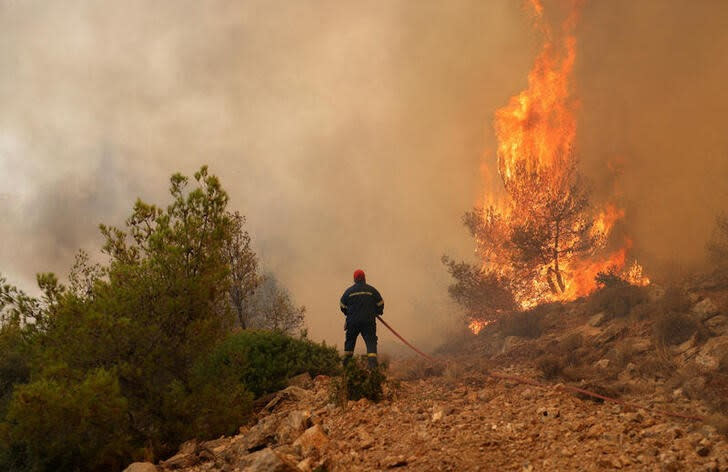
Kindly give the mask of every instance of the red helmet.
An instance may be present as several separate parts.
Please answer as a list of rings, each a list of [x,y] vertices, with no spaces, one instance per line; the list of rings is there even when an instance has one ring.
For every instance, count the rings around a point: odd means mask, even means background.
[[[366,280],[364,271],[360,269],[358,269],[354,272],[353,277],[355,282],[365,282]]]

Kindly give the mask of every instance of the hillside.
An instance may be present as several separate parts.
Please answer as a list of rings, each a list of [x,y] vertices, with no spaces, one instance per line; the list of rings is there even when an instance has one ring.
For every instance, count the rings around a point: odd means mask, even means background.
[[[728,470],[728,445],[725,422],[728,339],[725,306],[727,291],[721,286],[703,281],[686,287],[679,297],[654,286],[621,311],[614,311],[623,289],[565,305],[547,306],[529,314],[539,321],[538,329],[503,323],[457,341],[437,365],[411,359],[393,361],[386,399],[377,404],[364,400],[342,404],[331,403],[330,377],[301,378],[261,407],[253,424],[241,427],[239,435],[210,441],[185,443],[178,454],[159,465],[160,470],[203,471],[383,470],[397,468],[408,470],[704,470]],[[692,323],[680,333],[660,331],[659,318],[680,308]],[[577,394],[568,387],[576,387],[642,407],[636,407]],[[137,463],[128,472],[145,470]],[[657,319],[648,312],[661,311]],[[521,336],[507,334],[521,329]]]
[[[282,399],[262,411],[256,426],[243,428],[238,436],[206,442],[186,444],[178,455],[163,463],[162,470],[200,471],[271,470],[332,470],[381,470],[400,467],[411,470],[599,470],[606,469],[643,470],[724,470],[728,465],[728,443],[713,427],[626,408],[581,400],[570,394],[489,378],[480,371],[454,381],[442,377],[402,382],[394,399],[375,404],[365,400],[350,403],[345,409],[328,404],[327,378],[316,378],[312,389],[290,387],[275,397]],[[507,373],[527,375],[533,372],[508,368]],[[690,407],[690,402],[680,401],[680,408]]]

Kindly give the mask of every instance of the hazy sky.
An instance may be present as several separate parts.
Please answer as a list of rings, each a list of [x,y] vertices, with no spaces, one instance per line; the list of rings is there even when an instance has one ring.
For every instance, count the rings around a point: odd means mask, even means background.
[[[494,162],[493,112],[526,86],[527,74],[541,42],[520,2],[514,0],[398,1],[67,1],[0,0],[0,273],[28,288],[35,272],[53,270],[65,275],[78,248],[99,248],[98,222],[121,223],[136,197],[164,204],[169,175],[178,170],[189,174],[205,163],[221,178],[235,208],[244,213],[263,266],[276,273],[308,311],[311,336],[341,345],[343,321],[337,303],[355,268],[363,268],[386,299],[386,317],[428,348],[456,323],[445,291],[449,279],[440,262],[442,253],[470,259],[474,247],[459,219],[482,194],[481,164]],[[720,1],[586,1],[577,30],[576,96],[579,100],[578,152],[598,195],[616,192],[624,203],[637,254],[649,268],[663,266],[668,259],[687,264],[700,260],[715,212],[726,207],[728,166],[728,95],[724,86],[728,63],[728,4]],[[623,172],[615,183],[608,162],[618,162]]]

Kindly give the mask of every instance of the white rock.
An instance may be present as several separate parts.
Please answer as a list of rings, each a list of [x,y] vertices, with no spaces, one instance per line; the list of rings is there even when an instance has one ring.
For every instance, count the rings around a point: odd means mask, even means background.
[[[700,316],[701,320],[706,320],[710,318],[719,314],[720,312],[719,308],[716,305],[710,298],[706,298],[694,305],[692,308],[692,312]]]
[[[695,358],[695,362],[706,369],[713,370],[718,368],[720,361],[723,356],[728,355],[728,336],[722,336],[709,339],[701,348],[698,354]]]
[[[245,456],[239,462],[238,467],[241,467],[243,472],[298,472],[299,470],[296,466],[287,462],[273,450],[269,448],[265,448],[261,450]]]
[[[157,472],[157,468],[154,464],[147,462],[134,462],[127,467],[123,472]]]
[[[314,450],[322,450],[330,441],[320,424],[317,424],[308,429],[292,444],[296,447],[300,447],[304,456],[308,455]]]
[[[605,319],[605,312],[601,312],[594,315],[589,319],[588,324],[593,327],[596,327],[601,325]]]

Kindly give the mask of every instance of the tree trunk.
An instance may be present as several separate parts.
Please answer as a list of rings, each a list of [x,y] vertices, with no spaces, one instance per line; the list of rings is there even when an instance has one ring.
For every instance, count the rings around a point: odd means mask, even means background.
[[[247,329],[247,322],[246,318],[247,318],[241,297],[236,293],[231,293],[230,296],[233,307],[234,306],[240,325],[243,330]]]
[[[559,265],[559,253],[560,231],[560,223],[561,222],[557,221],[555,227],[555,233],[553,254],[554,264],[554,271],[558,285],[561,290],[561,293],[565,292],[565,285]]]
[[[559,294],[558,289],[551,276],[551,272],[553,272],[553,268],[549,267],[546,278],[547,278],[547,282],[552,293],[552,294],[557,295]]]
[[[560,288],[562,293],[565,292],[565,284],[563,280],[562,274],[559,269],[558,271],[557,269],[556,274],[557,282]]]

